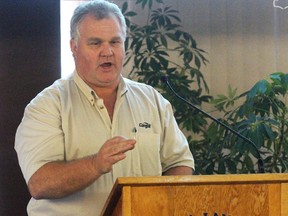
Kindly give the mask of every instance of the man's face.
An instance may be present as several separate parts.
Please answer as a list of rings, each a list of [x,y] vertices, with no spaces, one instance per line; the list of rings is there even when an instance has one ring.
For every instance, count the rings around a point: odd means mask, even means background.
[[[79,25],[79,31],[78,40],[72,39],[70,43],[70,46],[74,56],[77,71],[79,75],[92,89],[106,87],[116,88],[120,80],[120,76],[123,66],[125,56],[124,43],[124,38],[119,22],[115,16],[107,19],[97,20],[92,16],[88,15],[82,21]]]

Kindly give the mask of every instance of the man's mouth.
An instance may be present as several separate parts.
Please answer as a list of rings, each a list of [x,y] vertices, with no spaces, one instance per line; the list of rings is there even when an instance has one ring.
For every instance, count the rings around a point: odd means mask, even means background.
[[[112,65],[112,63],[108,62],[102,64],[99,66],[106,68],[113,66]]]

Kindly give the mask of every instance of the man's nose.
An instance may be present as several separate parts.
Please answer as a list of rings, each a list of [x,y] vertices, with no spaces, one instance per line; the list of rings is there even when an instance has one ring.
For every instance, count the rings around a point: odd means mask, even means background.
[[[113,55],[112,47],[108,44],[103,44],[103,45],[100,55],[102,57],[109,57]]]

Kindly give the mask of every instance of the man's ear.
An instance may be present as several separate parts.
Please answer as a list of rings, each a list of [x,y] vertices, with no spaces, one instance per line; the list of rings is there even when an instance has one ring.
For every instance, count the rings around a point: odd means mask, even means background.
[[[71,53],[72,51],[74,58],[77,51],[77,42],[73,39],[71,39],[70,41],[70,45]]]

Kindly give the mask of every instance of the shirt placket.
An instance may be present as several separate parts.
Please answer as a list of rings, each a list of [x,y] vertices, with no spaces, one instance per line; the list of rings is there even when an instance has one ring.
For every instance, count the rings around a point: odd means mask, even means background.
[[[95,105],[96,105],[98,111],[105,125],[105,126],[112,136],[111,132],[112,126],[112,125],[108,112],[104,104],[104,103],[103,99],[99,98],[97,98],[96,101]]]
[[[111,137],[113,137],[117,135],[118,131],[117,125],[119,125],[118,122],[118,115],[120,107],[123,101],[123,97],[121,96],[119,97],[118,97],[116,101],[113,115],[113,119],[111,125]],[[111,172],[113,181],[115,181],[118,176],[122,176],[121,168],[119,168],[120,164],[119,163],[115,163],[112,168],[112,170]]]

